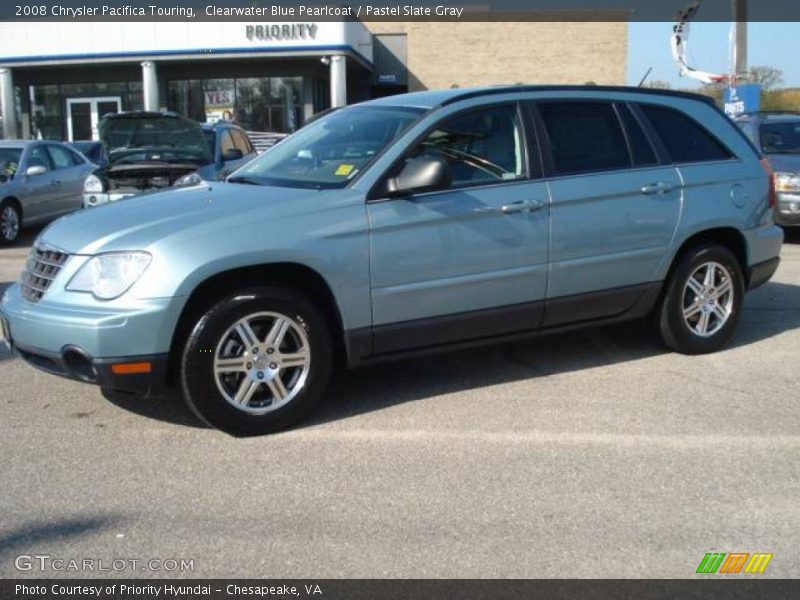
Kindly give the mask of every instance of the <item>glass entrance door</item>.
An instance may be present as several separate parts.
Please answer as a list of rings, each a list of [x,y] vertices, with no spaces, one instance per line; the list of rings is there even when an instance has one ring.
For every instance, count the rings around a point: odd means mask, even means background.
[[[73,98],[67,99],[67,132],[69,141],[94,140],[98,139],[97,125],[101,117],[106,114],[121,111],[121,97],[99,97],[97,98]]]

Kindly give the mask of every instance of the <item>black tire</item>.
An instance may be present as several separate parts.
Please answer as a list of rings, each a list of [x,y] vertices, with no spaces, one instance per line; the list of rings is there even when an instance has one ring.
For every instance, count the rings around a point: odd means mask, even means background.
[[[745,291],[745,280],[740,263],[734,254],[727,247],[714,243],[707,243],[691,249],[679,257],[677,264],[666,284],[665,292],[656,314],[659,331],[662,339],[666,346],[675,351],[691,355],[710,353],[718,350],[726,343],[733,333],[739,320]],[[684,308],[690,308],[691,291],[687,290],[690,276],[711,263],[715,263],[722,266],[730,277],[731,285],[730,312],[728,317],[716,331],[713,331],[719,320],[718,316],[712,313],[712,325],[708,327],[710,336],[705,337],[696,332],[698,321],[690,323],[684,317]]]
[[[18,239],[22,226],[22,218],[20,210],[16,203],[9,199],[5,199],[0,204],[0,245],[8,245],[12,244]],[[15,228],[9,219],[13,219],[16,224]]]
[[[256,287],[237,292],[215,304],[198,320],[185,345],[181,363],[181,384],[185,401],[198,417],[208,424],[234,436],[247,436],[262,435],[288,428],[302,419],[312,410],[326,386],[330,376],[332,361],[332,346],[329,326],[320,310],[302,294],[290,288],[280,287]],[[214,361],[224,336],[230,342],[230,328],[241,319],[262,313],[275,313],[289,318],[305,334],[310,360],[304,383],[299,386],[295,396],[279,408],[271,409],[277,395],[269,400],[257,398],[274,395],[266,380],[252,382],[259,390],[252,395],[258,406],[237,407],[222,394],[220,386],[227,390],[225,383],[219,383],[214,373]],[[234,388],[249,375],[241,373],[231,374]],[[270,410],[262,414],[251,414],[245,410]],[[247,365],[257,370],[255,359],[251,358]],[[288,367],[285,375],[294,377],[292,367]],[[262,341],[265,335],[257,335]]]

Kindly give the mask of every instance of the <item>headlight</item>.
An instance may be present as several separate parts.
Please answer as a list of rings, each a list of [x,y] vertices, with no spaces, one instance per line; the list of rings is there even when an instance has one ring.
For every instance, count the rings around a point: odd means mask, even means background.
[[[152,260],[150,254],[145,252],[113,252],[94,256],[82,266],[69,282],[66,289],[72,291],[92,293],[94,297],[100,300],[110,300],[118,297],[125,293],[139,278]]]
[[[173,185],[176,187],[181,187],[197,185],[204,183],[204,181],[201,177],[197,172],[192,172],[181,177],[175,181]]]
[[[788,172],[777,172],[774,174],[775,188],[777,192],[791,192],[800,193],[800,174]]]
[[[105,190],[105,186],[102,180],[97,176],[92,174],[87,177],[84,183],[84,192],[89,193],[101,193]]]

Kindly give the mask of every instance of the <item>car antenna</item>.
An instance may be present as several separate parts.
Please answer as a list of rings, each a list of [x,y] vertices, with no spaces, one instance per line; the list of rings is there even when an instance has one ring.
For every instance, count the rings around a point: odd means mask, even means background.
[[[651,65],[647,70],[637,86],[639,88],[643,87],[644,84],[648,77],[652,71],[653,67]]]

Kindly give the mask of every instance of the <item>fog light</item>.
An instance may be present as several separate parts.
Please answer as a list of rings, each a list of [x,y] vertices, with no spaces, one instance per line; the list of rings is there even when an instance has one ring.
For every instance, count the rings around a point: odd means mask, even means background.
[[[90,196],[89,201],[92,204],[96,203],[97,199],[95,196]]]

